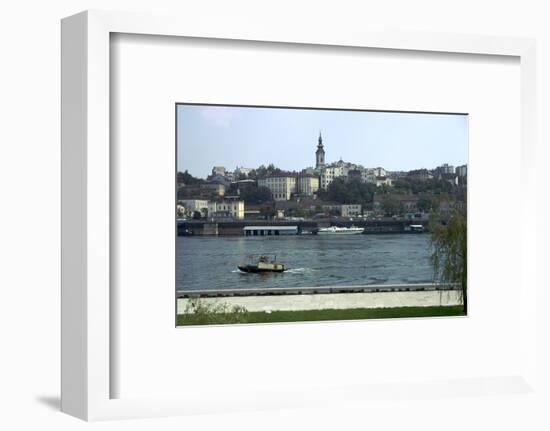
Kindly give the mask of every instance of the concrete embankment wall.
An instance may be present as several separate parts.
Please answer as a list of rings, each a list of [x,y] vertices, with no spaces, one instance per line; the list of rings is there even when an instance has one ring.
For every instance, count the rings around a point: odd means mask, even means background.
[[[335,224],[347,227],[355,226],[364,228],[366,233],[414,233],[405,229],[412,224],[422,224],[426,230],[429,223],[425,220],[395,220],[391,219],[383,220],[357,220],[353,221],[341,219],[335,220],[324,220],[288,221],[260,221],[256,220],[215,222],[217,221],[202,221],[194,220],[183,222],[178,224],[178,234],[184,235],[187,230],[198,236],[209,236],[213,235],[230,236],[244,236],[243,228],[246,226],[265,226],[266,224],[270,226],[298,226],[300,231],[311,231],[318,228],[325,227]]]
[[[413,306],[443,306],[462,305],[461,291],[455,290],[436,290],[432,291],[367,292],[354,293],[309,294],[297,295],[257,296],[246,296],[215,298],[201,298],[200,300],[207,304],[225,303],[229,306],[239,305],[244,307],[249,311],[272,311],[276,310],[287,311],[333,309],[370,308],[406,307]],[[184,314],[189,298],[177,298],[177,314]]]

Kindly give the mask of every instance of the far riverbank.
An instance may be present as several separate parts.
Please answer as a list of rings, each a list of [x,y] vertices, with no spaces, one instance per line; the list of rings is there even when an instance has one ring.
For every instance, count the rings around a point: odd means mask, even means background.
[[[410,225],[415,225],[422,226],[426,233],[429,229],[429,220],[403,219],[388,218],[377,220],[372,220],[341,218],[333,218],[331,219],[303,220],[273,220],[269,221],[261,220],[230,220],[226,221],[218,220],[178,220],[177,225],[178,235],[209,236],[244,236],[244,228],[247,226],[273,226],[277,227],[290,226],[295,226],[299,235],[313,232],[317,229],[333,226],[349,227],[356,226],[364,229],[364,234],[419,234],[410,229]]]

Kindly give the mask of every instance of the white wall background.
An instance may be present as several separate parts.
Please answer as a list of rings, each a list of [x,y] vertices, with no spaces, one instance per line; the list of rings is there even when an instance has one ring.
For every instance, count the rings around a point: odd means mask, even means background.
[[[204,1],[59,0],[54,2],[21,1],[2,4],[0,11],[0,119],[0,203],[0,427],[4,429],[79,429],[88,425],[58,412],[59,386],[59,297],[60,169],[59,160],[60,18],[90,8],[194,14],[206,22],[229,20],[243,26],[248,20],[278,22],[283,32],[286,25],[360,29],[364,27],[536,37],[538,42],[539,164],[537,170],[539,205],[539,283],[548,275],[547,257],[543,255],[549,230],[545,215],[550,214],[547,197],[550,193],[548,174],[550,131],[550,16],[544,1],[463,0],[454,2],[432,0],[358,1]],[[365,406],[342,406],[332,409],[236,414],[214,417],[205,416],[95,424],[102,429],[251,429],[410,429],[414,425],[427,429],[498,429],[549,429],[548,418],[541,405],[530,402],[529,398],[500,397],[485,399],[457,399],[455,406],[431,401],[404,405],[384,403]],[[548,343],[541,345],[541,360],[550,363]],[[549,303],[550,294],[542,293],[538,301],[543,306]],[[499,174],[497,157],[493,168]],[[547,324],[550,319],[541,315],[540,319]]]

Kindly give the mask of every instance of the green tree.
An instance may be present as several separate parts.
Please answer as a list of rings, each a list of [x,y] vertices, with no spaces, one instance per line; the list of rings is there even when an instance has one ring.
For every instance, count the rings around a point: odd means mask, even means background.
[[[198,178],[195,177],[188,173],[188,169],[183,172],[178,172],[177,174],[178,178],[178,182],[182,183],[186,185],[193,185],[202,184],[206,182],[205,180]]]
[[[432,262],[434,273],[434,279],[446,283],[459,283],[462,294],[464,313],[467,315],[467,225],[465,212],[459,211],[455,211],[448,220],[446,225],[439,223],[433,223],[431,227]]]
[[[238,305],[231,306],[225,302],[204,300],[200,298],[191,298],[187,300],[184,311],[184,316],[188,317],[195,324],[221,324],[244,323],[247,321],[248,311],[245,307]]]
[[[351,179],[348,181],[341,177],[337,177],[331,182],[326,191],[322,190],[318,191],[318,195],[322,200],[344,204],[358,204],[365,205],[373,201],[373,196],[377,186],[373,184],[362,183],[360,179]]]
[[[246,204],[258,204],[267,203],[272,201],[272,194],[269,188],[263,186],[259,187],[253,186],[247,186],[240,189],[240,197],[244,200]]]
[[[306,215],[306,211],[302,208],[294,208],[289,211],[293,217],[305,217]]]
[[[390,195],[385,195],[381,202],[381,206],[384,213],[389,216],[400,214],[403,210],[402,205],[398,198],[394,196]]]
[[[453,191],[453,185],[447,181],[437,179],[417,180],[404,177],[406,178],[401,178],[394,181],[393,186],[395,193],[406,194],[417,194],[421,193],[434,194],[449,193]]]
[[[393,187],[387,184],[381,184],[380,186],[376,187],[376,194],[387,194],[394,193]]]
[[[419,198],[416,205],[418,210],[422,212],[426,212],[437,211],[439,207],[439,202],[435,199],[433,197],[427,196],[426,195]]]
[[[273,206],[272,205],[270,206],[264,206],[260,208],[260,216],[261,216],[266,219],[271,219],[276,216],[276,212]]]
[[[279,174],[283,172],[280,168],[275,167],[273,164],[269,164],[267,167],[264,165],[260,165],[258,168],[254,169],[249,173],[248,178],[252,179],[256,179],[265,178],[274,175]]]
[[[267,175],[267,168],[264,166],[266,165],[260,165],[258,168],[253,171],[253,173],[256,179],[259,178],[265,178]]]

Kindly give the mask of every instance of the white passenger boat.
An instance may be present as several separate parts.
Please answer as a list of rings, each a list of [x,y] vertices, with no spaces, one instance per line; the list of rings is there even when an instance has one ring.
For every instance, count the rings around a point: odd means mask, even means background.
[[[423,225],[419,224],[412,224],[408,226],[406,226],[404,230],[407,232],[421,233],[425,231],[425,229]]]
[[[330,226],[332,227],[322,228],[319,229],[315,232],[319,235],[345,235],[360,234],[364,232],[364,228],[360,228],[353,226],[349,227],[344,227]]]

